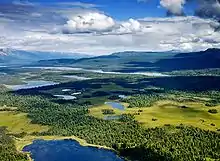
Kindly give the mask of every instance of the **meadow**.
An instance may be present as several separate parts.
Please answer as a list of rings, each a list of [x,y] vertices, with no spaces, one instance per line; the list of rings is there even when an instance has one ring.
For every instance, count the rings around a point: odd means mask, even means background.
[[[43,126],[35,124],[32,124],[30,119],[28,118],[26,113],[24,113],[13,111],[1,111],[0,114],[0,126],[5,126],[9,132],[14,134],[25,133],[30,134],[34,132],[40,132],[47,131],[49,128],[47,126]]]
[[[163,101],[158,101],[154,103],[152,107],[132,108],[128,108],[129,105],[125,103],[121,103],[126,107],[124,111],[115,109],[108,105],[104,105],[92,108],[90,108],[90,115],[99,118],[104,119],[105,116],[101,110],[108,109],[114,110],[115,114],[110,116],[116,116],[124,114],[131,114],[135,116],[135,120],[145,127],[150,128],[161,127],[165,125],[178,125],[183,124],[185,125],[197,127],[205,130],[209,130],[216,131],[220,129],[220,113],[213,114],[208,112],[208,110],[213,109],[220,111],[220,105],[213,107],[207,107],[204,103],[196,102],[188,102],[180,103],[175,101],[165,100],[161,100]]]

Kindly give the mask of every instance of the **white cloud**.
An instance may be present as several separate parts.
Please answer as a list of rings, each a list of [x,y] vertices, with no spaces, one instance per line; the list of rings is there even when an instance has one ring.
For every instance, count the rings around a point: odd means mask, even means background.
[[[8,17],[0,18],[0,48],[11,48],[23,50],[48,51],[83,53],[94,55],[108,54],[113,52],[133,50],[134,51],[167,51],[171,50],[190,51],[194,51],[201,50],[212,47],[220,47],[220,32],[214,32],[214,28],[211,26],[217,26],[218,23],[212,20],[195,17],[150,18],[140,19],[130,19],[126,21],[119,21],[99,11],[88,9],[84,10],[80,9],[75,9],[74,11],[60,12],[63,21],[56,22],[58,18],[60,21],[59,12],[56,13],[56,16],[51,19],[51,15],[47,16],[38,10],[31,14],[38,20],[39,15],[43,20],[44,22],[32,21],[21,23],[7,19]],[[57,32],[50,32],[55,30]]]
[[[87,13],[83,13],[72,16],[63,27],[62,30],[63,33],[74,34],[72,33],[95,32],[102,32],[111,30],[115,25],[115,21],[110,17],[100,13],[96,12],[85,12]]]
[[[161,6],[165,8],[170,12],[174,14],[178,15],[182,14],[183,5],[185,4],[185,0],[161,0],[160,2]]]
[[[142,26],[139,21],[132,19],[127,20],[129,21],[123,22],[119,25],[119,27],[114,31],[121,34],[128,33],[140,32],[142,30]]]
[[[164,8],[169,12],[175,15],[182,15],[183,13],[183,7],[186,2],[186,0],[160,0],[160,5]],[[136,0],[139,2],[147,2],[150,0]]]

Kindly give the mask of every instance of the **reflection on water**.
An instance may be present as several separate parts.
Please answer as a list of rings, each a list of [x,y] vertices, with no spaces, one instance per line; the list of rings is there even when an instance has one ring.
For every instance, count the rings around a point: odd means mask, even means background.
[[[125,110],[124,104],[123,106],[121,103],[115,102],[105,102],[106,105],[110,105],[112,107],[116,109],[123,110]]]
[[[74,75],[65,75],[62,77],[67,78],[69,78],[79,80],[88,80],[92,78],[82,77]]]
[[[161,74],[163,73],[151,72],[133,72],[129,73],[115,72],[106,72],[102,70],[98,70],[86,69],[81,68],[65,67],[22,67],[25,68],[31,68],[38,69],[53,70],[69,71],[82,71],[95,73],[106,74],[111,74],[126,75],[142,75],[146,76],[159,77],[166,77],[170,75]]]
[[[71,91],[71,89],[63,89],[62,92],[67,92]]]
[[[122,99],[124,99],[128,98],[128,96],[122,95],[117,96]]]
[[[65,100],[71,100],[78,99],[74,96],[68,95],[53,95],[56,97],[61,98]]]
[[[42,140],[36,140],[32,144],[25,147],[24,147],[23,151],[27,152],[31,152],[31,156],[34,160],[35,161],[123,161],[123,159],[119,158],[116,154],[109,150],[102,149],[98,148],[82,146],[77,142],[73,140],[46,141]]]
[[[6,85],[6,87],[11,88],[13,90],[28,89],[40,87],[52,85],[59,84],[51,81],[45,81],[39,80],[37,81],[22,81],[27,84],[17,85]]]

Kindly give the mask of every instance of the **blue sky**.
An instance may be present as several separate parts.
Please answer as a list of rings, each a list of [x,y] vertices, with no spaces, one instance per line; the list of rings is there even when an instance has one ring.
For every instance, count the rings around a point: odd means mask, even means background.
[[[117,19],[121,20],[125,20],[129,18],[135,18],[154,17],[165,17],[167,12],[163,7],[160,7],[160,0],[147,0],[146,2],[139,0],[141,1],[135,0],[79,0],[65,0],[66,3],[67,2],[77,2],[93,4],[97,5],[97,9],[98,8],[108,14]],[[188,15],[193,15],[195,9],[197,5],[196,1],[190,1],[192,2],[186,4],[184,8],[184,12]],[[52,5],[56,3],[63,3],[64,1],[62,0],[29,0],[30,3],[39,3],[42,5]],[[7,3],[10,1],[14,1],[12,0],[1,0],[0,4],[1,3]]]
[[[220,16],[220,3],[215,0],[199,0],[75,0],[8,0],[0,0],[0,48],[9,48],[21,50],[34,51],[62,52],[79,53],[95,55],[101,55],[130,50],[135,51],[168,51],[172,50],[185,51],[195,51],[204,50],[208,48],[220,48],[220,32],[218,32],[220,25],[217,20]],[[166,16],[169,11],[172,16]]]

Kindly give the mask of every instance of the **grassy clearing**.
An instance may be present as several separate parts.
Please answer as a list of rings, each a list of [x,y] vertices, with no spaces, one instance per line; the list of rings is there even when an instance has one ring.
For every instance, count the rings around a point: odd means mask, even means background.
[[[89,111],[90,115],[91,115],[97,118],[103,119],[104,117],[105,116],[110,116],[112,115],[104,115],[102,111],[102,110],[107,109],[111,109],[116,113],[113,115],[120,115],[124,112],[122,111],[121,110],[112,108],[110,105],[102,105],[100,106],[99,106],[92,108],[89,109],[90,113]]]
[[[102,146],[89,144],[84,140],[76,137],[74,136],[67,137],[59,136],[36,136],[30,135],[31,133],[36,132],[41,132],[46,131],[50,128],[46,126],[36,125],[38,124],[32,124],[30,119],[27,118],[27,114],[13,111],[4,111],[0,112],[0,126],[6,126],[9,132],[10,133],[15,134],[25,132],[28,134],[22,138],[18,138],[14,137],[16,147],[18,151],[22,151],[23,148],[28,145],[32,144],[33,141],[37,139],[50,140],[60,140],[69,139],[76,140],[80,145],[84,146],[88,146],[101,148],[110,149],[110,148]],[[15,109],[17,108],[12,108]]]
[[[159,101],[155,103],[152,107],[142,108],[126,108],[125,111],[122,111],[114,109],[114,110],[116,114],[114,115],[127,114],[135,114],[135,119],[139,122],[144,126],[148,128],[162,126],[166,124],[176,125],[183,124],[198,127],[202,129],[215,131],[220,128],[220,110],[220,106],[212,107],[208,107],[203,104],[204,103],[192,102],[180,103],[173,101],[169,101],[163,100],[165,101]],[[113,108],[107,105],[97,107],[93,108],[90,109],[90,115],[94,116],[98,118],[104,118],[104,115],[102,113],[102,109],[113,109]],[[211,114],[207,111],[214,108],[218,110],[219,112],[216,114]],[[187,108],[182,108],[184,106]],[[139,111],[142,110],[142,112]]]
[[[165,124],[177,125],[182,124],[198,127],[202,129],[217,131],[217,128],[220,128],[220,114],[211,114],[207,112],[209,108],[200,103],[189,102],[187,103],[182,104],[170,101],[161,101],[156,103],[153,107],[149,108],[145,108],[141,114],[135,116],[136,120],[143,124],[144,126],[149,127],[153,127],[162,126]],[[182,106],[186,106],[188,108],[181,108]],[[215,108],[220,110],[220,105],[219,107],[215,107]],[[157,119],[156,121],[152,121],[152,119]],[[215,123],[215,126],[210,125]]]
[[[0,112],[0,126],[6,126],[8,131],[11,133],[20,133],[25,132],[29,134],[35,132],[41,132],[49,130],[47,126],[43,126],[35,124],[32,124],[30,119],[27,118],[27,114],[23,113],[19,113],[14,111],[4,111]]]

